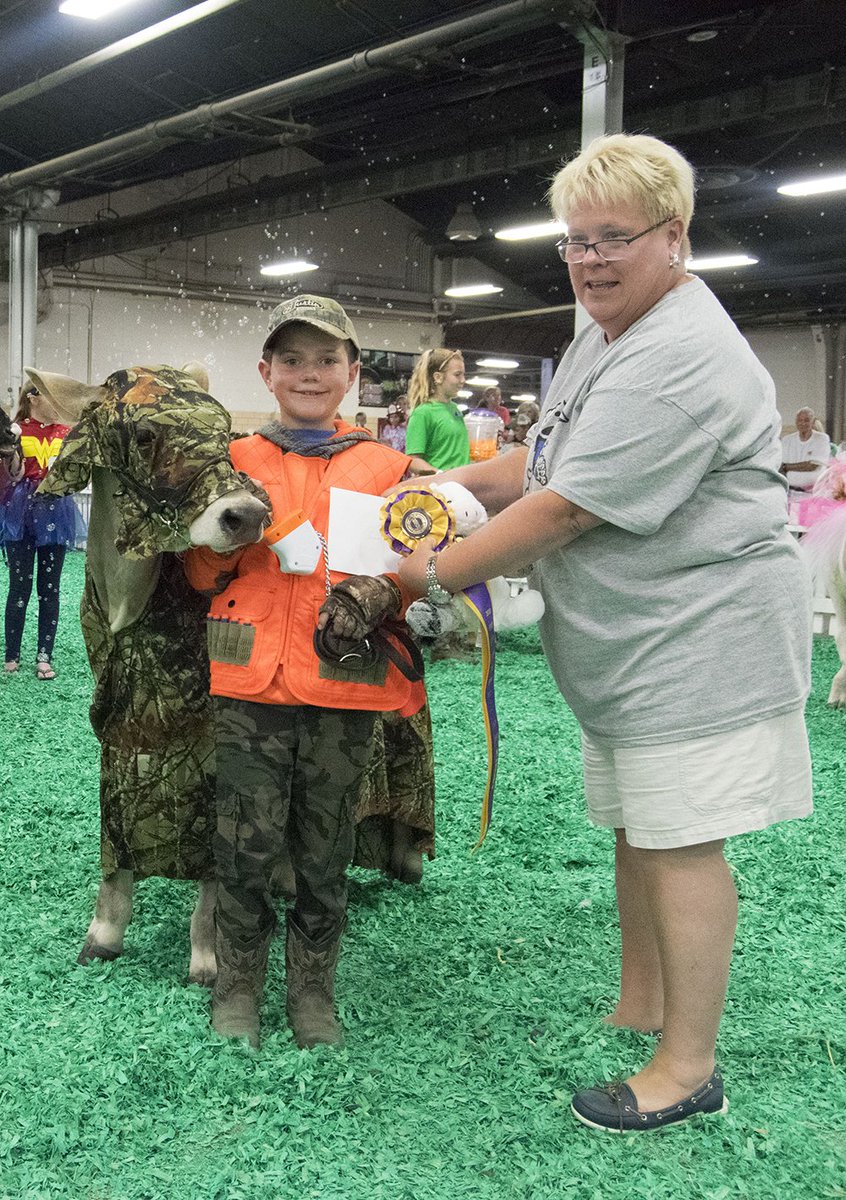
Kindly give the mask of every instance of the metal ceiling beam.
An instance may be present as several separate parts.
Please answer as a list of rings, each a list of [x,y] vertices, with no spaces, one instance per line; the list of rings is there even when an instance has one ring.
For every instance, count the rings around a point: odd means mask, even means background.
[[[584,48],[582,101],[581,150],[586,150],[592,141],[600,136],[621,133],[623,129],[623,70],[625,54],[625,38],[617,33],[601,31],[598,35],[594,30],[585,28],[580,35]],[[577,302],[575,310],[575,333],[579,333],[591,323],[591,318],[582,304]]]
[[[504,34],[528,29],[554,21],[581,30],[591,7],[589,0],[514,0],[506,4],[497,6],[386,45],[364,50],[349,57],[233,97],[204,105],[184,113],[156,121],[30,167],[0,176],[0,195],[10,195],[36,184],[54,183],[93,168],[115,164],[176,142],[196,138],[199,132],[214,134],[216,126],[232,116],[267,113],[291,104],[349,89],[367,77],[376,79],[406,66],[421,56],[447,46],[452,53],[468,39],[499,40]]]
[[[11,225],[9,237],[9,299],[7,393],[12,406],[24,379],[24,365],[34,361],[35,334],[37,306],[38,238],[36,226],[31,222],[20,218]]]
[[[43,234],[40,239],[41,267],[76,264],[94,258],[289,218],[311,212],[367,201],[413,194],[453,183],[460,184],[560,161],[579,147],[580,129],[575,128],[508,139],[497,145],[455,152],[432,160],[362,167],[357,160],[330,167],[315,168],[283,177],[266,178],[248,186],[57,234]],[[705,129],[710,115],[719,107],[721,125],[751,121],[756,103],[758,123],[777,113],[785,120],[790,112],[797,125],[838,124],[846,115],[846,69],[833,78],[828,70],[783,81],[776,92],[762,84],[690,103],[631,114],[628,123],[632,128],[660,130],[664,137],[676,138]],[[761,198],[712,206],[719,219],[754,215],[772,202],[771,194]],[[808,108],[820,99],[823,80],[831,85],[824,105]]]

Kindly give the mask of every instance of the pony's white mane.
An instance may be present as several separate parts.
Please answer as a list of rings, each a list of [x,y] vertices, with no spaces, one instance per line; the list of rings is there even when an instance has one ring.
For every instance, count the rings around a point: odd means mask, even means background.
[[[800,543],[800,550],[815,580],[830,590],[831,582],[839,577],[841,592],[846,578],[846,504],[817,523],[805,534]]]

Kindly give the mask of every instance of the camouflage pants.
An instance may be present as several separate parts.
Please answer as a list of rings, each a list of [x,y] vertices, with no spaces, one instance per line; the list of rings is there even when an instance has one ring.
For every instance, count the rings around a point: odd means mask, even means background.
[[[340,932],[344,922],[347,898],[347,871],[354,849],[353,810],[372,749],[375,713],[299,706],[281,706],[220,698],[214,699],[217,754],[217,827],[214,851],[218,890],[217,911],[218,943],[248,949],[270,936],[276,921],[270,883],[287,845],[296,878],[295,922],[306,936],[317,943]]]

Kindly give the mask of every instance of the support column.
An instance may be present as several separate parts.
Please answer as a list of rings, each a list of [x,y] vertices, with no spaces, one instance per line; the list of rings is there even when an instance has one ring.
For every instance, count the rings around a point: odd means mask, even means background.
[[[604,31],[592,26],[586,26],[578,35],[584,47],[581,142],[583,150],[597,137],[622,131],[623,93],[623,74],[625,38],[617,33]],[[577,301],[575,313],[575,330],[577,334],[590,323],[590,317]]]
[[[826,361],[826,402],[825,429],[832,442],[839,445],[846,437],[846,322],[823,326],[823,332]]]
[[[9,254],[9,344],[7,390],[8,405],[14,405],[24,378],[23,366],[33,364],[37,315],[38,248],[38,226],[22,211],[13,221],[10,227]]]

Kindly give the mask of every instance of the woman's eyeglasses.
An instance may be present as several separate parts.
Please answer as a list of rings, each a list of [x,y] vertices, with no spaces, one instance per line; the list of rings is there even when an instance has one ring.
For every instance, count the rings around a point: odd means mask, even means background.
[[[594,249],[597,255],[605,261],[617,261],[629,256],[632,243],[665,224],[675,219],[674,217],[667,217],[632,237],[607,239],[591,243],[562,239],[555,244],[561,260],[568,264],[579,264],[584,261],[590,249]]]

